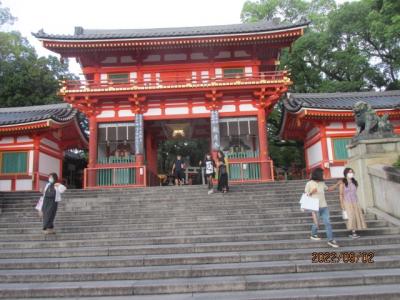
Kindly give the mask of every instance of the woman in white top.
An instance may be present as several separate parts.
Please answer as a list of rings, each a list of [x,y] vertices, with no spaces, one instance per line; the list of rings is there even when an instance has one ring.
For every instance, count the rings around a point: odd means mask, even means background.
[[[320,168],[316,168],[312,173],[311,180],[306,184],[305,191],[311,197],[319,199],[319,211],[313,213],[313,217],[314,221],[311,230],[311,240],[322,240],[318,235],[318,219],[322,218],[325,228],[328,240],[328,245],[335,248],[339,247],[333,236],[332,227],[330,221],[330,216],[329,211],[325,197],[325,191],[332,191],[336,188],[337,184],[328,188],[324,181],[323,176],[323,170]]]
[[[65,186],[57,182],[58,181],[58,177],[56,173],[50,173],[49,176],[48,182],[44,189],[43,196],[43,204],[42,208],[43,218],[43,234],[55,234],[54,227],[54,220],[57,212],[58,204],[61,200],[61,194],[66,190]]]

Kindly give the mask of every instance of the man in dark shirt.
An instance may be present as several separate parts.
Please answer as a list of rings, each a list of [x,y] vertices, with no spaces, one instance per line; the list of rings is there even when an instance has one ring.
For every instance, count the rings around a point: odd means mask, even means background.
[[[176,185],[183,185],[185,180],[185,176],[184,167],[185,169],[184,163],[181,157],[181,155],[177,155],[177,159],[174,163],[172,169],[172,173],[173,173],[175,177],[175,181]]]

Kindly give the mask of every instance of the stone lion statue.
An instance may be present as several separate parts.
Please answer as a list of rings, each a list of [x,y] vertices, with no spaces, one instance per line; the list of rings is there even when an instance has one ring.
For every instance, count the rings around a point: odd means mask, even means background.
[[[359,101],[353,106],[353,111],[355,115],[355,120],[357,127],[357,133],[353,139],[355,140],[377,138],[394,137],[393,126],[388,119],[388,114],[381,116],[380,118],[367,102]]]

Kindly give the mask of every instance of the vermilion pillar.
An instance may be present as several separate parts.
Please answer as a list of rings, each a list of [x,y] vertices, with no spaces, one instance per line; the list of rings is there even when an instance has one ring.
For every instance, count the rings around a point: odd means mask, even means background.
[[[329,159],[328,154],[327,141],[326,132],[326,128],[323,123],[322,125],[319,126],[320,131],[320,135],[322,154],[322,168],[324,172],[324,178],[330,178]]]
[[[33,138],[34,145],[33,160],[33,170],[32,170],[34,178],[33,183],[33,189],[37,191],[40,189],[40,184],[39,165],[39,161],[40,155],[39,157],[40,145],[40,139],[41,139],[40,135],[34,135]]]
[[[260,158],[262,162],[261,165],[261,179],[264,180],[268,180],[272,179],[271,169],[270,168],[270,164],[266,162],[269,160],[268,146],[268,142],[267,137],[268,136],[266,122],[266,116],[265,109],[263,108],[259,108],[258,111],[258,128],[259,144]]]
[[[87,173],[88,179],[87,177],[89,187],[95,186],[96,182],[96,171],[94,170],[89,170],[92,168],[96,167],[97,161],[97,126],[96,115],[94,114],[89,117],[89,157],[88,164],[89,172]]]

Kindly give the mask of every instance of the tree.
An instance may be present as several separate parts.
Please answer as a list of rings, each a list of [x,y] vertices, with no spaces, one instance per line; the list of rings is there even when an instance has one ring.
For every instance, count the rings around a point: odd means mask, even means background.
[[[334,0],[313,0],[309,1],[301,0],[261,0],[257,1],[248,1],[244,4],[241,15],[242,21],[247,22],[252,22],[264,19],[275,20],[287,23],[293,23],[307,18],[312,24],[305,30],[305,34],[292,45],[291,51],[283,49],[280,59],[282,68],[288,68],[291,72],[291,77],[294,83],[290,90],[294,92],[339,92],[369,90],[373,88],[399,88],[399,66],[400,2],[395,0],[362,0],[337,6]],[[290,148],[297,148],[291,143],[282,143],[277,135],[281,111],[279,104],[270,116],[268,121],[269,131],[270,153],[276,165],[281,166],[286,166],[297,157],[299,153],[287,151]]]
[[[35,49],[31,46],[26,38],[22,37],[20,33],[15,31],[11,32],[4,32],[0,31],[0,107],[37,105],[60,102],[61,98],[56,95],[59,89],[59,80],[73,77],[68,70],[68,65],[61,63],[55,56],[43,57],[38,57]],[[4,24],[11,24],[15,19],[7,8],[0,7],[0,26]]]
[[[0,0],[0,27],[5,24],[10,24],[11,26],[16,19],[11,13],[9,9],[7,8],[2,7],[2,3]]]
[[[299,92],[329,92],[369,90],[373,88],[385,88],[389,89],[399,87],[400,57],[400,2],[395,0],[361,0],[343,4],[337,8],[334,0],[313,0],[309,1],[301,0],[261,0],[253,2],[248,0],[244,5],[241,16],[243,21],[248,22],[264,19],[278,19],[282,22],[292,23],[304,19],[310,20],[311,24],[303,36],[294,43],[291,52],[284,50],[281,57],[281,66],[291,69],[293,82],[292,91]]]
[[[353,44],[368,58],[368,62],[378,70],[382,77],[382,85],[389,89],[396,89],[400,88],[399,76],[400,70],[400,2],[396,0],[364,0],[356,2],[345,3],[337,11],[332,12],[329,24],[329,31],[339,37],[338,40],[341,45]]]

